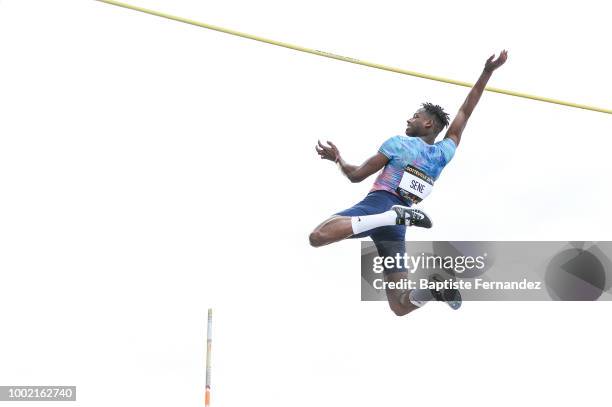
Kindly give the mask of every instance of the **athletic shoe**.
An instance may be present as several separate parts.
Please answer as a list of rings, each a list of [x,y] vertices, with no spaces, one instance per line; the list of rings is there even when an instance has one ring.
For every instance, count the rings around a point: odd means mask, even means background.
[[[415,226],[417,227],[430,228],[432,227],[432,222],[428,215],[424,212],[418,209],[414,209],[406,206],[394,205],[391,209],[395,211],[397,215],[396,222],[397,225]]]
[[[435,300],[440,301],[446,302],[453,310],[459,309],[462,303],[462,299],[459,290],[455,289],[443,289],[439,290],[431,289],[431,292]],[[433,274],[429,279],[429,281],[439,282],[443,282],[444,280],[441,276],[437,274]]]

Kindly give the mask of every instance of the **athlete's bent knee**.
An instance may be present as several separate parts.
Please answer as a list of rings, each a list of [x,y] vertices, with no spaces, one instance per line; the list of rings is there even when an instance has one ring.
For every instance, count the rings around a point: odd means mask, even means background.
[[[396,303],[395,304],[389,303],[389,306],[393,312],[396,316],[403,316],[408,314],[417,308],[408,308]]]
[[[322,246],[327,242],[325,242],[323,234],[319,231],[315,229],[309,236],[310,245],[313,247],[318,247]]]

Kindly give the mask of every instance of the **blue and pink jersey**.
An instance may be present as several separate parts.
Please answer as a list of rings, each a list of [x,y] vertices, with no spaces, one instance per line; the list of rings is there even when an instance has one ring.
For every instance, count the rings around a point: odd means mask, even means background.
[[[397,135],[384,142],[378,151],[385,155],[389,161],[375,180],[371,191],[384,190],[399,196],[397,189],[399,185],[405,169],[408,165],[416,168],[436,180],[439,176],[442,170],[450,161],[453,157],[456,149],[456,145],[452,139],[447,138],[432,145],[426,143],[420,138]]]

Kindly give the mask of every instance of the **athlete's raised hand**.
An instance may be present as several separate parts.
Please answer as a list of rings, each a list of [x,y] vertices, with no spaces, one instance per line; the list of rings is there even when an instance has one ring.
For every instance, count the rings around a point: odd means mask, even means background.
[[[502,50],[498,58],[494,59],[495,58],[495,54],[491,55],[488,59],[485,64],[485,71],[490,72],[492,72],[501,66],[506,62],[508,54],[507,50]]]
[[[323,144],[319,139],[315,148],[321,159],[326,159],[334,162],[338,162],[340,158],[340,154],[338,148],[331,142],[327,140],[327,146]]]
[[[487,60],[483,71],[475,84],[470,91],[466,99],[449,127],[445,137],[453,140],[456,146],[460,142],[462,134],[467,122],[484,91],[487,83],[494,71],[506,62],[508,55],[507,50],[502,50],[496,59],[495,54],[491,55]]]

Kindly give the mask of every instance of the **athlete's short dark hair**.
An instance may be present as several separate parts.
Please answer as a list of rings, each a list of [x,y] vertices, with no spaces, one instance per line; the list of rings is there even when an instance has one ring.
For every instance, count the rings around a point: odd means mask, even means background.
[[[439,131],[445,128],[449,123],[449,114],[447,114],[441,106],[432,104],[432,103],[427,102],[422,104],[422,108],[433,118],[436,124],[436,127]]]

